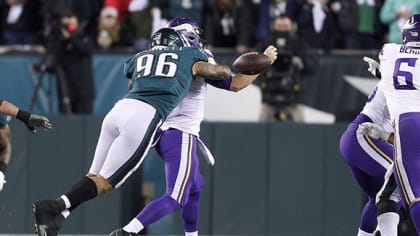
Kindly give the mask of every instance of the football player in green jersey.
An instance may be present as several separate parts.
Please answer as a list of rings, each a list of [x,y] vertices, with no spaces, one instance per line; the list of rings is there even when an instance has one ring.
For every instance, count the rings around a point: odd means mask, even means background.
[[[130,91],[124,98],[117,102],[104,119],[92,164],[88,173],[66,193],[54,200],[41,200],[33,203],[33,209],[37,234],[44,236],[57,235],[65,218],[69,215],[71,211],[82,203],[121,186],[128,177],[139,167],[151,146],[152,138],[157,130],[168,115],[177,105],[188,92],[192,81],[197,76],[202,76],[209,79],[220,80],[226,80],[232,75],[229,67],[225,65],[214,65],[207,62],[208,59],[202,48],[190,45],[186,39],[171,28],[161,28],[152,37],[152,47],[129,58],[124,65],[125,74],[132,82]]]

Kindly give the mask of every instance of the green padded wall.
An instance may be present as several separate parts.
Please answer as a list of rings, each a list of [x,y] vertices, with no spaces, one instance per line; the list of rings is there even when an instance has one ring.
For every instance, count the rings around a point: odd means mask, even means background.
[[[354,235],[357,229],[363,200],[363,196],[354,181],[338,150],[339,138],[345,128],[346,124],[326,125],[310,125],[285,123],[269,124],[247,123],[203,123],[201,137],[216,156],[216,164],[213,168],[205,163],[200,154],[200,167],[206,183],[202,195],[200,217],[200,233],[211,235],[273,235],[296,236],[347,236]],[[66,191],[87,172],[92,160],[102,121],[102,117],[78,116],[50,117],[55,127],[49,132],[39,132],[34,135],[29,133],[24,125],[14,119],[11,123],[13,140],[12,161],[7,172],[7,183],[4,190],[0,193],[0,233],[32,233],[33,219],[31,212],[31,203],[36,200],[46,198],[54,198]],[[65,223],[62,233],[71,234],[108,234],[111,230],[124,225],[146,204],[141,192],[143,180],[154,186],[153,199],[163,194],[165,187],[163,163],[152,149],[141,168],[119,190],[86,203],[76,210]],[[180,212],[168,216],[147,228],[150,234],[184,234]]]
[[[271,126],[269,133],[270,137],[269,156],[269,174],[268,223],[269,235],[322,235],[323,211],[325,204],[323,201],[324,181],[324,142],[323,137],[324,129],[320,126],[307,126],[284,124],[277,124]]]
[[[325,148],[325,160],[324,164],[325,168],[325,177],[324,181],[325,191],[324,200],[326,204],[324,206],[324,227],[325,231],[323,235],[328,236],[334,236],[338,235],[345,236],[356,236],[363,204],[363,195],[352,176],[351,173],[344,160],[341,156],[339,150],[339,140],[346,127],[344,124],[336,124],[338,125],[324,127],[325,132],[325,140],[324,144]]]
[[[259,235],[264,234],[267,220],[266,210],[267,190],[267,150],[268,140],[267,131],[268,125],[264,124],[240,124],[228,123],[215,125],[214,137],[215,137],[213,150],[217,156],[217,163],[214,168],[214,178],[212,198],[213,202],[212,227],[213,231],[210,233],[227,235],[232,234]]]

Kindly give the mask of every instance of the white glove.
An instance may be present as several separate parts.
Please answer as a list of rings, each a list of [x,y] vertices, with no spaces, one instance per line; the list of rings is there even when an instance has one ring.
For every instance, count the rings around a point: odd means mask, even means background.
[[[2,191],[3,187],[6,182],[5,180],[5,176],[4,173],[0,171],[0,191]]]
[[[381,139],[385,141],[387,141],[391,133],[383,129],[383,128],[376,124],[371,122],[367,122],[359,124],[358,132],[359,132],[362,134],[367,135],[373,138],[377,139]]]
[[[369,67],[368,66],[368,71],[374,76],[378,78],[381,78],[380,71],[380,64],[372,58],[368,57],[364,56],[366,57],[363,57],[363,60],[368,63]]]

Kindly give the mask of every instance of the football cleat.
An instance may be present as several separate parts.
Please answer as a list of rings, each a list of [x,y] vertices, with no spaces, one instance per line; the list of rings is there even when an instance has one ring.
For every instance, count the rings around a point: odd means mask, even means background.
[[[61,212],[57,213],[55,200],[42,200],[32,204],[33,212],[35,219],[35,233],[39,236],[57,236],[60,229],[65,219]]]
[[[110,233],[109,236],[136,236],[141,234],[136,233],[132,233],[124,231],[122,228],[118,228],[120,229],[117,229]]]
[[[374,231],[373,236],[381,236],[381,234],[379,230],[375,230],[377,231]]]

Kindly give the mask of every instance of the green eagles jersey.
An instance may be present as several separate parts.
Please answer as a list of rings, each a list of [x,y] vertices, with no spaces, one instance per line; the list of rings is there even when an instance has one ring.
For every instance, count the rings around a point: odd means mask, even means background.
[[[205,53],[201,48],[197,47],[169,48],[163,47],[156,47],[149,50],[143,51],[127,59],[124,65],[124,72],[127,77],[133,79],[133,87],[125,97],[144,101],[153,106],[161,116],[164,121],[169,114],[179,103],[188,92],[193,79],[192,70],[192,65],[198,61],[207,61],[208,59]]]

